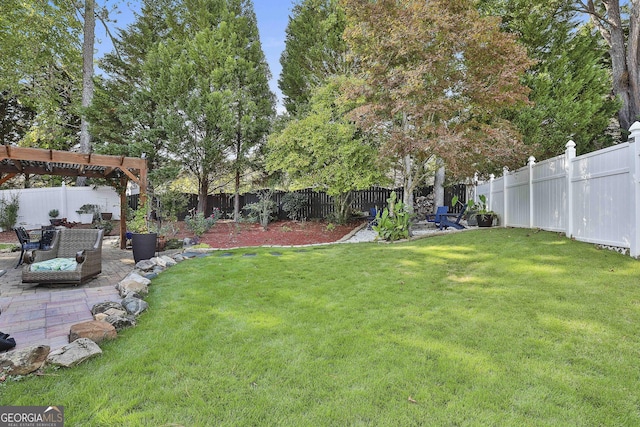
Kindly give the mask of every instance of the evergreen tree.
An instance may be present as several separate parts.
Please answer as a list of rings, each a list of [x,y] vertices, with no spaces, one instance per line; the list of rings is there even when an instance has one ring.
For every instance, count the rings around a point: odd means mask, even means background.
[[[265,141],[274,113],[275,97],[270,91],[268,84],[270,73],[260,42],[256,18],[251,0],[229,0],[229,9],[226,24],[220,28],[225,45],[226,54],[221,71],[225,77],[224,82],[231,95],[230,125],[233,130],[233,137],[226,142],[232,158],[231,170],[234,176],[234,219],[238,221],[240,210],[240,194],[241,178],[251,165],[251,159]]]
[[[314,88],[323,85],[328,77],[349,74],[353,64],[347,57],[347,48],[342,36],[346,26],[346,18],[343,10],[338,0],[303,0],[294,6],[286,31],[285,47],[280,60],[282,70],[278,84],[284,96],[283,103],[290,115],[295,116],[304,113]]]
[[[579,154],[590,151],[612,144],[613,138],[606,131],[619,106],[611,96],[611,81],[610,72],[605,62],[606,50],[589,26],[582,26],[576,19],[576,14],[567,2],[557,1],[503,0],[483,0],[479,3],[485,12],[502,17],[504,28],[518,35],[519,41],[527,48],[529,56],[535,59],[537,63],[526,73],[525,82],[531,90],[529,97],[533,104],[509,113],[510,118],[517,124],[523,135],[524,142],[535,148],[534,154],[539,158],[546,158],[563,153],[568,139],[576,141]]]

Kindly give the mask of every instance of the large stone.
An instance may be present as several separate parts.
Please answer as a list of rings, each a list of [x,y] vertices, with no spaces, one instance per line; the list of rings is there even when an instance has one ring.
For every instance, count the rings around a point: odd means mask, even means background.
[[[175,265],[178,263],[174,259],[166,255],[162,255],[159,259],[163,260],[167,268]]]
[[[47,363],[58,366],[67,367],[73,367],[90,358],[97,355],[102,354],[102,351],[96,343],[90,339],[86,338],[80,338],[61,348],[50,353],[47,359]]]
[[[113,309],[117,310],[124,311],[124,309],[120,303],[114,302],[103,302],[94,305],[91,310],[91,312],[94,316],[99,313],[103,313],[108,311],[109,310]]]
[[[142,260],[137,263],[136,262],[135,268],[143,271],[147,271],[152,269],[154,268],[156,264],[152,259],[147,259],[149,260]]]
[[[136,325],[136,320],[135,316],[131,315],[116,315],[112,316],[109,316],[104,320],[114,326],[117,331],[120,331],[127,328],[132,327]]]
[[[4,353],[0,353],[0,372],[6,371],[7,375],[26,375],[35,371],[41,368],[45,362],[50,351],[50,347],[46,345],[35,345]]]
[[[151,281],[150,280],[145,278],[139,274],[135,272],[131,272],[121,281],[125,281],[132,280],[146,285],[150,285]]]
[[[71,326],[69,336],[69,341],[70,343],[80,338],[87,338],[97,343],[99,343],[107,339],[115,339],[117,336],[117,331],[110,323],[103,321],[98,321],[94,320],[76,324]]]
[[[149,291],[147,285],[133,280],[122,280],[118,285],[118,290],[121,296],[125,297],[131,294],[136,294],[142,296],[147,295]]]
[[[154,269],[157,267],[167,268],[166,261],[160,257],[154,257],[149,260],[151,261],[155,264]]]
[[[130,296],[123,299],[122,304],[129,314],[136,316],[142,313],[148,308],[148,304],[143,300],[135,297]]]

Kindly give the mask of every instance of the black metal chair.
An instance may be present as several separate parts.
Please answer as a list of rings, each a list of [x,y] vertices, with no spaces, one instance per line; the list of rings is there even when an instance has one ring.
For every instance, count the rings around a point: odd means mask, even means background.
[[[23,258],[26,251],[36,249],[40,249],[40,241],[32,242],[30,237],[27,231],[22,227],[16,227],[15,231],[20,244],[21,250],[20,257],[17,264],[15,268],[18,268],[23,262]]]

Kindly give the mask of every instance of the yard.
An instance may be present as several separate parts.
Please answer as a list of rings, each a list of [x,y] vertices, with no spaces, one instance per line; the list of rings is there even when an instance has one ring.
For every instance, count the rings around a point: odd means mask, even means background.
[[[63,405],[69,426],[202,425],[230,426],[253,425],[315,426],[336,425],[482,425],[549,426],[640,425],[640,353],[640,265],[639,261],[552,233],[518,229],[495,229],[464,232],[398,244],[346,244],[295,249],[269,248],[234,250],[178,264],[154,280],[148,300],[152,309],[141,317],[138,327],[123,332],[117,340],[102,346],[105,354],[70,370],[47,370],[44,375],[0,383],[1,405]]]

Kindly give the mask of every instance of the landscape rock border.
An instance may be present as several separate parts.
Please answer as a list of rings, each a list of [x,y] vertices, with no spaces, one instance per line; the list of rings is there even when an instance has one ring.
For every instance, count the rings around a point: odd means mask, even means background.
[[[4,381],[7,375],[12,376],[28,375],[43,368],[48,364],[53,366],[68,367],[76,366],[86,360],[103,353],[98,344],[106,339],[116,339],[118,331],[137,325],[137,317],[149,308],[149,304],[144,299],[148,293],[148,288],[153,278],[166,269],[190,258],[180,253],[176,253],[171,256],[164,255],[138,262],[130,273],[114,286],[123,298],[119,301],[109,301],[96,304],[91,309],[94,320],[82,322],[72,325],[69,332],[69,344],[53,351],[47,345],[34,345],[0,354],[0,381]]]

